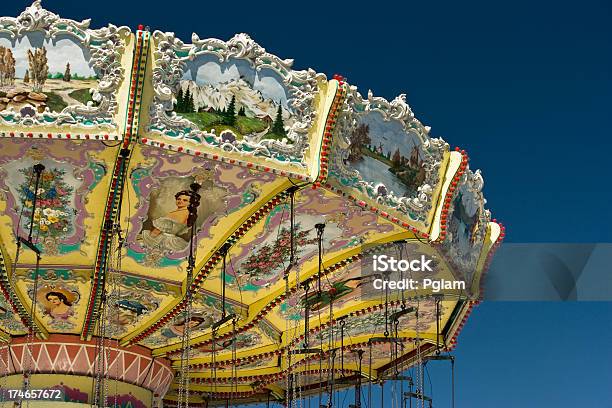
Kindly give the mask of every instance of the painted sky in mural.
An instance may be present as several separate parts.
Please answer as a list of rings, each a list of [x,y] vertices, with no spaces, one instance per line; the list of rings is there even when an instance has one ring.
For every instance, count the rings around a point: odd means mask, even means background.
[[[450,261],[464,276],[467,281],[471,281],[480,253],[483,244],[486,225],[485,227],[481,218],[483,214],[482,204],[477,195],[469,189],[468,183],[464,183],[459,188],[452,205],[453,210],[448,225],[447,232],[449,236],[443,247],[448,253],[450,257]]]
[[[92,98],[92,91],[97,85],[97,75],[89,63],[91,57],[88,49],[79,44],[70,36],[59,36],[55,39],[45,38],[42,32],[32,32],[12,40],[5,35],[0,35],[0,51],[3,55],[3,62],[0,66],[0,110],[13,108],[24,115],[44,112],[47,108],[51,112],[61,112],[66,106],[96,104]]]
[[[180,89],[176,95],[174,110],[197,125],[200,130],[210,132],[214,131],[228,142],[244,138],[254,142],[263,139],[282,139],[287,137],[287,129],[295,122],[287,102],[291,97],[280,76],[270,69],[255,70],[247,61],[233,58],[221,63],[216,56],[206,54],[197,57],[194,61],[186,61],[185,71],[180,83]]]
[[[420,138],[415,134],[404,130],[401,122],[394,120],[385,120],[382,114],[378,112],[370,112],[359,117],[357,128],[348,137],[350,141],[349,154],[347,160],[348,164],[358,171],[363,179],[370,182],[384,184],[384,191],[376,192],[383,195],[392,191],[395,195],[408,197],[413,195],[425,180],[425,170],[423,166],[423,155]]]

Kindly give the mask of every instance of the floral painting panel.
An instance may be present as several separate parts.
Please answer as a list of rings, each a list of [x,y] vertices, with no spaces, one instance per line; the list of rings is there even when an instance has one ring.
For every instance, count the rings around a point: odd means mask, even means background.
[[[6,176],[5,182],[12,197],[15,206],[13,215],[19,223],[19,235],[25,238],[29,237],[32,230],[32,241],[40,246],[44,254],[56,255],[77,246],[82,241],[84,234],[82,222],[87,213],[83,209],[82,197],[77,197],[76,192],[88,188],[84,182],[85,176],[80,170],[69,164],[47,159],[36,161],[31,157],[25,157],[20,160],[12,161],[2,166]],[[38,163],[43,164],[45,168],[42,172],[36,190],[36,174],[33,167]]]

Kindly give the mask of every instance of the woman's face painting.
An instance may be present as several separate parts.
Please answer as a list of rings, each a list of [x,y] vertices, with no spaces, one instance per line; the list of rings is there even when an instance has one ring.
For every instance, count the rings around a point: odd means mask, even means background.
[[[185,195],[181,195],[176,198],[176,204],[177,208],[182,209],[187,207],[189,203],[189,197]]]
[[[62,302],[59,297],[54,295],[51,295],[47,298],[50,303],[56,306],[58,306],[63,303]]]

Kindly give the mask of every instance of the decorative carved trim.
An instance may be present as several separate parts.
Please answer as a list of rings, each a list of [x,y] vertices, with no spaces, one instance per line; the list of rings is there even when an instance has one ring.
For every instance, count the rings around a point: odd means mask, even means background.
[[[12,40],[31,32],[43,32],[46,39],[55,39],[59,36],[68,36],[89,50],[91,57],[89,62],[99,76],[98,87],[94,90],[93,99],[98,102],[98,106],[68,106],[60,112],[49,112],[37,113],[33,116],[21,116],[20,112],[15,112],[12,108],[4,111],[0,115],[0,123],[15,126],[69,126],[98,127],[108,129],[117,129],[114,118],[118,107],[116,95],[124,77],[124,71],[121,65],[121,52],[125,45],[123,38],[130,33],[130,29],[124,26],[120,27],[110,24],[106,27],[95,30],[89,28],[90,18],[79,22],[73,20],[61,18],[56,14],[42,8],[40,0],[36,0],[17,17],[0,17],[0,33],[7,33]]]
[[[401,94],[390,102],[381,97],[375,97],[370,90],[365,100],[355,86],[351,86],[347,96],[337,128],[339,137],[335,139],[335,150],[331,160],[331,174],[343,185],[355,188],[380,204],[387,206],[407,215],[410,219],[427,223],[429,211],[432,207],[432,197],[435,187],[439,181],[439,169],[443,159],[443,153],[449,149],[448,143],[441,139],[428,137],[430,128],[421,124],[416,118],[406,102],[405,94]],[[385,121],[399,121],[405,131],[415,134],[421,142],[426,176],[424,183],[419,187],[415,196],[411,197],[399,197],[392,192],[382,183],[376,183],[364,180],[359,172],[351,168],[345,163],[349,153],[350,141],[348,137],[357,127],[358,119],[371,112],[377,112],[381,114]],[[378,193],[382,190],[389,192],[385,194]]]
[[[192,37],[192,44],[185,44],[171,33],[157,31],[152,34],[157,46],[154,51],[156,66],[152,72],[154,97],[149,109],[150,122],[147,130],[174,139],[186,140],[219,148],[229,152],[236,152],[255,157],[261,157],[283,163],[294,164],[305,168],[304,153],[308,145],[308,134],[316,115],[314,100],[318,91],[318,81],[326,79],[325,75],[317,73],[311,69],[298,71],[292,70],[293,59],[283,60],[267,52],[246,34],[237,34],[227,42],[217,39],[201,39],[194,33]],[[288,138],[292,143],[268,139],[260,140],[239,140],[231,142],[222,140],[221,136],[199,130],[195,124],[171,111],[173,94],[178,91],[185,67],[185,61],[191,61],[204,54],[214,55],[223,63],[231,58],[247,60],[255,70],[269,69],[278,74],[289,91],[288,104],[297,119],[288,131]]]

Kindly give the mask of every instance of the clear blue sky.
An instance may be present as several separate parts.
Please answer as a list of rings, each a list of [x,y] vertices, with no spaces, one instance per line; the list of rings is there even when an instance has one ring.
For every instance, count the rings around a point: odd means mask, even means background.
[[[470,153],[472,167],[482,169],[485,179],[485,193],[494,216],[508,225],[507,242],[612,242],[612,190],[609,186],[612,127],[612,2],[606,1],[559,1],[465,2],[413,1],[397,4],[381,2],[311,1],[263,2],[211,1],[167,2],[159,8],[154,1],[108,0],[98,7],[92,3],[44,0],[45,7],[75,19],[92,17],[94,26],[111,23],[135,27],[139,22],[164,31],[174,31],[187,42],[194,30],[202,37],[230,38],[235,32],[247,32],[269,51],[283,58],[294,58],[296,69],[311,67],[330,76],[338,72],[366,93],[368,88],[387,99],[404,92],[418,118],[453,146],[459,145]],[[579,302],[575,303],[486,303],[476,309],[461,335],[456,353],[459,389],[457,407],[473,408],[536,407],[612,407],[612,304]],[[13,1],[0,4],[0,15],[16,15],[28,2]],[[448,406],[443,379],[433,381],[437,407]]]

